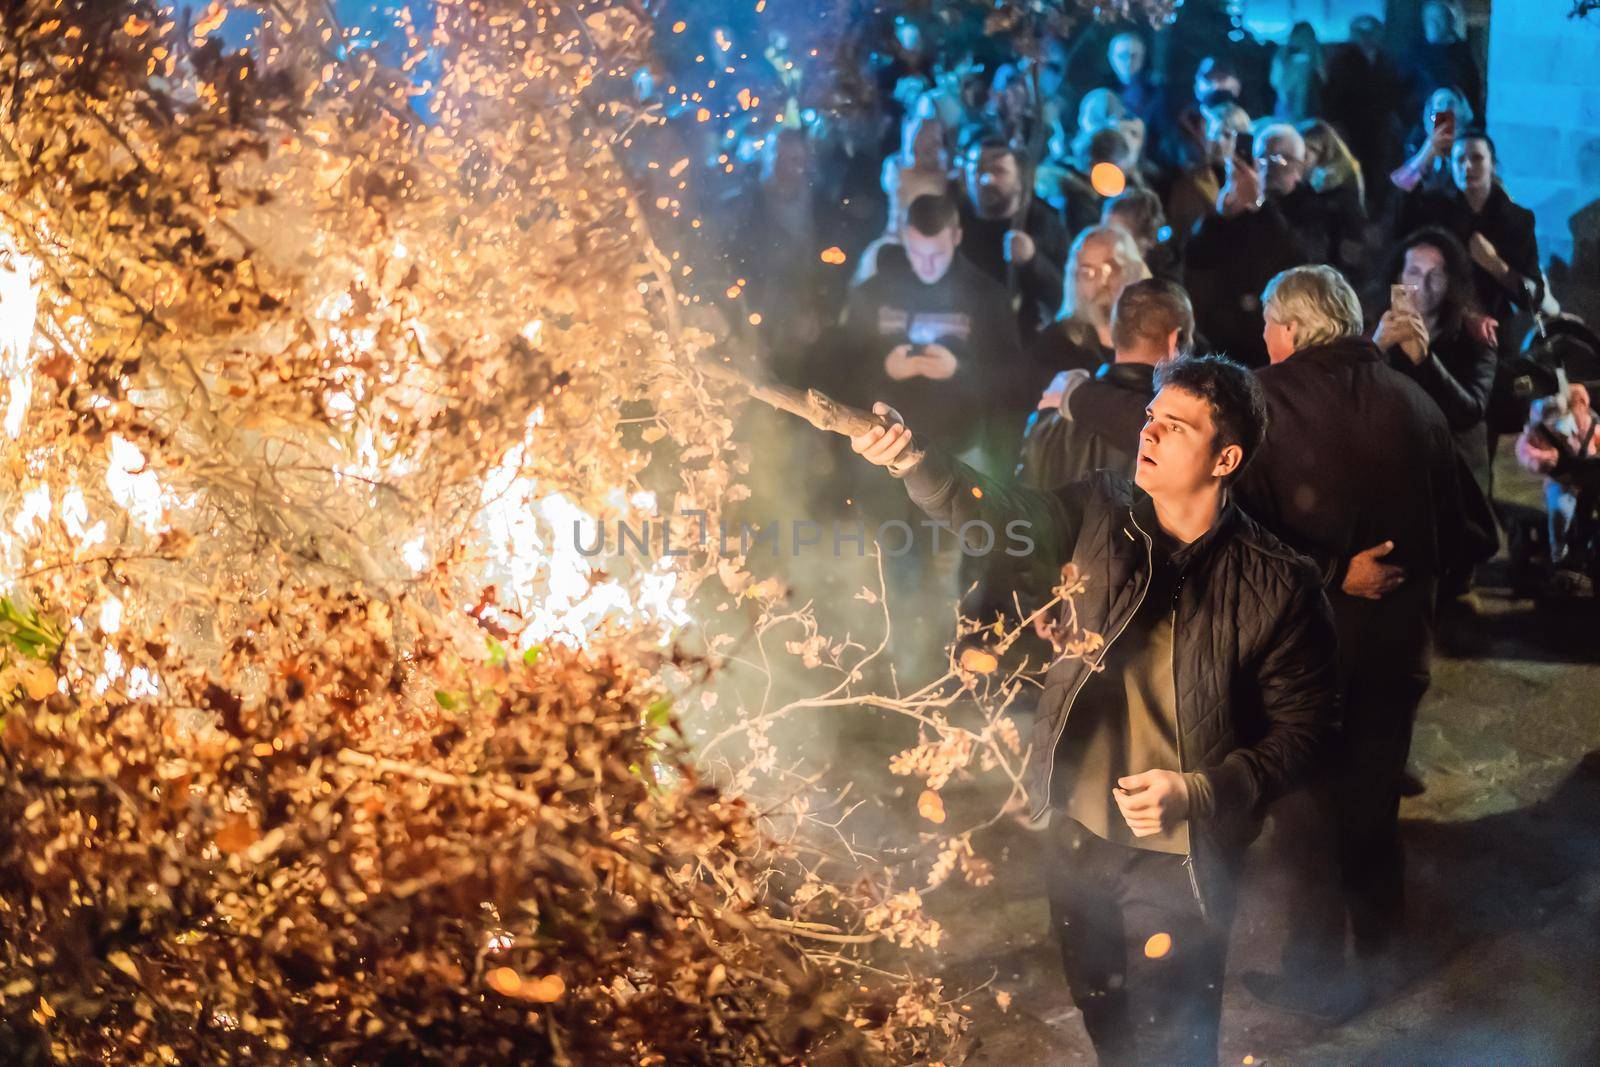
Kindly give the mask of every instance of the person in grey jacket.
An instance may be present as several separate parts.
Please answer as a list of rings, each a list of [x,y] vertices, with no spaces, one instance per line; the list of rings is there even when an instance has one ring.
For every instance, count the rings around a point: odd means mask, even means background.
[[[1316,569],[1237,509],[1227,488],[1265,437],[1266,411],[1259,385],[1243,366],[1215,357],[1184,357],[1163,364],[1140,438],[1134,478],[1107,472],[1050,492],[991,480],[933,448],[901,475],[913,502],[972,545],[989,530],[1025,528],[1034,545],[1035,577],[1074,568],[1084,587],[1059,617],[1060,654],[1046,673],[1023,779],[1033,819],[1049,818],[1045,855],[1053,924],[1070,988],[1103,1064],[1215,1064],[1226,948],[1242,851],[1259,830],[1263,805],[1313,776],[1337,724],[1336,648],[1331,615]],[[876,465],[893,465],[911,445],[911,431],[880,403],[875,410],[889,423],[852,439],[852,448]]]

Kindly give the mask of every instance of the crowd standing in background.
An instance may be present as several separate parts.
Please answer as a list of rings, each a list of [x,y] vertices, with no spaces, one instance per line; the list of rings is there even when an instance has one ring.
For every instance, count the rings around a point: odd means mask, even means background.
[[[1524,425],[1494,417],[1504,367],[1531,318],[1557,313],[1543,280],[1532,217],[1497,180],[1494,144],[1482,127],[1487,91],[1456,0],[1427,0],[1419,38],[1397,56],[1374,16],[1352,19],[1346,41],[1324,41],[1304,22],[1271,48],[1240,38],[1215,4],[1188,3],[1169,27],[1086,23],[1016,54],[982,31],[981,6],[934,5],[922,14],[864,16],[823,101],[802,91],[810,63],[781,32],[746,40],[724,26],[684,51],[678,71],[645,71],[635,90],[670,118],[639,133],[638,165],[667,245],[688,219],[725,247],[724,274],[684,282],[722,308],[722,328],[759,343],[773,376],[867,409],[882,402],[938,452],[982,499],[994,475],[1072,503],[1070,485],[1098,471],[1149,482],[1141,457],[1185,433],[1186,417],[1147,415],[1156,406],[1200,402],[1218,450],[1234,439],[1232,466],[1207,473],[1183,493],[1214,493],[1265,529],[1246,536],[1255,553],[1291,552],[1311,561],[1339,646],[1330,679],[1344,728],[1313,775],[1303,752],[1274,750],[1268,763],[1294,768],[1247,798],[1257,807],[1284,791],[1276,816],[1300,846],[1283,973],[1246,982],[1261,999],[1333,1017],[1367,1001],[1403,932],[1403,851],[1397,820],[1417,708],[1428,688],[1437,612],[1472,609],[1472,576],[1501,540],[1490,498],[1496,438],[1514,433],[1517,460],[1546,481],[1553,582],[1581,593],[1590,579],[1569,549],[1595,510],[1596,422],[1584,382],[1533,405]],[[1211,1062],[1217,997],[1185,998],[1119,955],[1084,931],[1056,930],[1103,1062]],[[1026,565],[960,563],[963,613],[1015,622],[1050,595]],[[1094,698],[1159,734],[1162,709],[1185,724],[1184,702],[1139,677],[1142,652],[1119,660],[1128,687]],[[1044,797],[1104,879],[1129,879],[1144,838],[1082,824]],[[906,494],[846,456],[833,456],[839,503],[909,518]],[[1191,544],[1157,535],[1150,563],[1179,624]],[[1157,1024],[1152,1046],[1123,1040],[1131,1010],[1162,1012],[1144,982],[1157,982],[1188,1021]],[[1184,765],[1181,816],[1207,818],[1211,772]],[[1264,774],[1250,746],[1267,726],[1238,721],[1218,753]],[[906,482],[921,508],[939,516],[968,505],[924,477]],[[1076,881],[1075,892],[1105,892],[1106,912],[1079,924],[1126,920],[1129,894]],[[935,561],[916,553],[890,580],[925,585]],[[1292,665],[1276,664],[1261,685],[1309,686]],[[1222,949],[1213,942],[1189,981],[1214,981]],[[1139,642],[1186,640],[1145,620]],[[1084,1002],[1120,988],[1121,1014]],[[1140,747],[1185,765],[1181,743]],[[1124,746],[1108,772],[1139,775]],[[877,463],[893,441],[854,442]],[[1226,368],[1180,360],[1208,353],[1227,357]],[[1173,922],[1204,925],[1206,906]],[[1266,423],[1241,437],[1257,405]],[[1242,365],[1249,390],[1228,377]]]

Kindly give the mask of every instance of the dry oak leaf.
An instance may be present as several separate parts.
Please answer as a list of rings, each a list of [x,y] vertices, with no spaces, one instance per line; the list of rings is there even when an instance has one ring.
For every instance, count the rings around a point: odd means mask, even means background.
[[[35,660],[22,665],[19,670],[19,679],[28,698],[40,702],[48,697],[57,690],[57,677],[50,667]]]
[[[960,656],[959,662],[962,669],[975,674],[990,674],[998,668],[998,659],[992,654],[981,649],[970,647],[963,650]]]
[[[219,850],[226,854],[233,854],[245,851],[259,839],[259,833],[251,823],[249,817],[243,813],[234,813],[229,816],[213,840]]]

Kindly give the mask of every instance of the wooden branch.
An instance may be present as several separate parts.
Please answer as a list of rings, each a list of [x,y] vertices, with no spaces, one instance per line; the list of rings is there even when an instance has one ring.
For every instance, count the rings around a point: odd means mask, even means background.
[[[901,420],[891,409],[892,418],[879,416],[841,403],[819,390],[760,383],[721,363],[702,361],[698,365],[708,377],[734,385],[746,391],[751,397],[779,410],[798,416],[819,429],[853,437],[875,427],[888,427]],[[907,449],[889,470],[898,477],[903,475],[921,461],[925,452],[914,437]]]
[[[765,916],[750,916],[751,922],[756,928],[773,932],[784,932],[795,936],[841,944],[868,944],[882,940],[882,934],[847,934],[838,932],[822,924],[810,923]]]
[[[381,775],[386,774],[453,788],[484,791],[508,803],[535,812],[541,811],[546,805],[535,795],[482,777],[453,774],[417,764],[377,757],[344,747],[336,755],[337,762],[349,766],[364,768]]]

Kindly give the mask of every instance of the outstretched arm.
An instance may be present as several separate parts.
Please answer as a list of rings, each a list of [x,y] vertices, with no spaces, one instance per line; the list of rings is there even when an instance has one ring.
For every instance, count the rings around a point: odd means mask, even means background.
[[[876,425],[851,438],[853,450],[875,465],[884,466],[903,479],[910,497],[929,517],[964,538],[971,551],[1015,551],[1032,556],[1040,566],[1054,572],[1070,558],[1081,523],[1087,487],[1081,483],[1058,491],[1043,491],[987,477],[936,448],[925,449],[914,463],[906,463],[906,457],[919,451],[909,428],[883,403],[874,404],[874,414],[892,423],[888,426]]]

